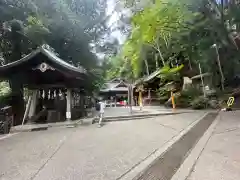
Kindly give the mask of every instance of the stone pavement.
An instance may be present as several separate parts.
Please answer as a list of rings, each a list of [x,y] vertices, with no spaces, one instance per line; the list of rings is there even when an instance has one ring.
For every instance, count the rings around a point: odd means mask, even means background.
[[[105,112],[103,121],[108,121],[106,122],[113,121],[131,120],[136,119],[150,117],[161,115],[168,115],[177,113],[190,112],[187,110],[183,110],[178,112],[174,112],[170,109],[162,110],[164,111],[159,111],[153,110],[149,108],[145,110],[140,111],[138,107],[133,107],[132,115],[130,112],[129,108],[121,107],[109,107],[105,109]],[[52,127],[71,126],[75,126],[83,121],[88,121],[88,122],[92,121],[93,117],[88,117],[86,118],[81,119],[74,121],[69,121],[52,123],[42,124],[26,124],[12,127],[11,130],[12,133],[19,132],[27,132],[35,130],[44,129],[46,129]]]
[[[211,132],[206,132],[205,134],[193,150],[182,166],[186,166],[185,170],[189,171],[187,177],[188,178],[180,178],[181,174],[177,175],[175,179],[180,180],[236,180],[240,179],[240,118],[240,111],[234,111],[230,112],[220,112],[220,113],[214,127],[213,126]],[[193,162],[193,167],[187,167],[187,162],[191,161]],[[200,154],[196,154],[195,157],[192,154],[196,153],[198,150]],[[205,138],[205,143],[203,142]]]
[[[10,131],[11,133],[24,132],[28,132],[32,131],[39,130],[47,129],[53,127],[76,126],[79,122],[80,124],[80,120],[76,120],[78,121],[68,121],[52,123],[38,124],[27,124],[15,126],[12,127]],[[84,120],[89,120],[90,122],[90,119],[86,119]]]
[[[117,179],[137,164],[141,162],[147,157],[161,147],[172,138],[177,135],[190,124],[203,116],[204,112],[191,113],[156,117],[148,119],[132,121],[108,123],[101,128],[98,128],[94,125],[84,125],[73,128],[60,127],[51,129],[47,131],[29,132],[18,133],[11,137],[0,140],[0,179],[3,180],[112,180]]]
[[[174,110],[171,108],[169,108],[161,105],[159,106],[145,106],[143,107],[143,111],[145,111],[151,113],[159,113],[174,112],[193,112],[196,110],[188,109],[183,109],[177,108]],[[134,110],[139,112],[139,108],[140,109],[138,106],[134,106],[133,108]]]
[[[133,114],[130,114],[130,112],[129,107],[118,107],[106,108],[105,111],[105,117],[110,117],[125,116],[134,115],[151,114],[156,114],[156,113],[160,114],[171,113],[173,112],[171,108],[164,108],[160,106],[154,107],[144,107],[141,112],[140,107],[136,106],[133,106],[132,109]],[[190,111],[185,110],[188,112]]]

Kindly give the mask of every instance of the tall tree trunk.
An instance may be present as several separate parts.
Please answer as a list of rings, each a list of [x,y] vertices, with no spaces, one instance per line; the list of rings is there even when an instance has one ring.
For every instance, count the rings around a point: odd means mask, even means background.
[[[224,14],[224,0],[221,0],[221,21],[224,26],[225,22],[224,24],[225,21]]]
[[[147,61],[145,57],[144,61],[146,68],[147,75],[151,74],[150,73],[149,70],[149,66]]]
[[[168,43],[165,37],[163,37],[167,50],[168,48]]]
[[[155,58],[156,70],[159,68],[158,58],[157,54],[155,54]]]
[[[150,74],[149,69],[149,67],[146,55],[145,51],[142,47],[141,53],[141,57],[139,58],[143,59],[144,63],[146,67],[146,70],[148,76]],[[145,46],[145,48],[146,48],[146,47]]]
[[[164,66],[165,66],[165,62],[163,56],[161,52],[160,47],[158,43],[159,42],[156,42],[157,48],[157,50],[161,59]]]
[[[217,61],[219,69],[219,70],[221,77],[221,89],[224,90],[224,83],[225,79],[222,69],[219,55],[218,48],[217,44],[216,43],[215,48],[217,56]]]
[[[13,125],[20,125],[22,122],[23,117],[24,113],[24,106],[23,91],[23,87],[21,83],[19,83],[19,81],[16,76],[12,76],[9,81],[10,87],[12,91],[11,98],[12,96],[11,107],[12,105],[13,119]]]
[[[215,11],[218,17],[219,16],[221,19],[221,25],[224,31],[226,37],[233,45],[238,51],[239,49],[239,48],[237,44],[235,39],[230,31],[228,31],[225,24],[224,13],[224,5],[223,0],[221,0],[221,8],[220,8],[215,0],[208,0],[208,1],[211,6]],[[212,20],[216,20],[215,15],[210,12],[210,16],[212,16]]]
[[[192,66],[191,61],[189,56],[188,61],[188,62],[190,70],[192,70]]]
[[[206,97],[205,88],[204,82],[202,74],[201,64],[199,62],[199,69],[201,80],[203,93],[204,95],[204,99]]]
[[[13,125],[20,125],[22,121],[24,113],[24,107],[23,90],[23,86],[21,82],[21,74],[19,78],[19,74],[14,74],[10,77],[9,82],[10,86],[12,95],[12,99],[11,103],[13,114],[13,121],[14,119]],[[11,37],[12,45],[12,53],[10,59],[11,62],[21,59],[21,35],[19,32],[21,29],[21,25],[17,25],[15,24],[19,22],[13,22],[15,23],[14,26],[12,25]]]

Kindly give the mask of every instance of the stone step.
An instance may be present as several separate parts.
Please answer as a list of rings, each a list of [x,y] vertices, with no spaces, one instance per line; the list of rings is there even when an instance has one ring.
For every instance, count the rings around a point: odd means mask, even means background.
[[[153,113],[139,114],[131,115],[115,116],[108,116],[103,118],[103,121],[107,122],[111,121],[115,121],[119,120],[120,121],[126,119],[130,119],[128,120],[133,119],[131,120],[138,119],[146,118],[150,117],[149,118],[157,116],[166,115],[171,115],[184,113],[186,112],[165,112],[163,113]]]

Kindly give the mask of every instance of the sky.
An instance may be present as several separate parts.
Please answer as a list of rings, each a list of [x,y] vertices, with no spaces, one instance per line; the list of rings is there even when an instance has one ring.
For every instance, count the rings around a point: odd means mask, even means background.
[[[115,12],[115,8],[117,4],[116,0],[107,0],[107,4],[106,13],[107,16],[110,16],[110,18],[107,24],[109,26],[111,30],[116,28],[118,25],[117,23],[119,19],[120,15],[116,10]],[[110,37],[105,37],[105,40],[110,40],[114,38],[115,38],[120,42],[118,43],[122,44],[124,43],[126,39],[126,35],[124,35],[118,30],[113,30],[115,31],[111,32]],[[104,53],[97,53],[97,56],[101,59],[103,59],[105,55]]]
[[[107,4],[106,15],[109,15],[110,17],[108,24],[108,26],[112,29],[116,28],[117,26],[117,22],[119,19],[120,15],[119,13],[115,11],[115,7],[117,6],[117,1],[115,0],[107,0]],[[117,38],[120,44],[123,44],[126,39],[126,36],[122,34],[119,30],[116,30],[111,33],[111,36]],[[124,14],[124,11],[123,12]]]
[[[106,15],[110,15],[111,16],[109,22],[108,21],[108,26],[112,28],[110,29],[116,28],[117,24],[118,19],[119,21],[119,16],[118,12],[115,11],[115,7],[119,4],[117,4],[119,0],[107,0],[107,2]],[[126,38],[126,36],[122,34],[119,30],[115,30],[117,31],[112,32],[110,39],[112,37],[117,38],[120,44],[123,44],[125,42]],[[218,3],[221,3],[221,0],[214,0]],[[128,12],[123,9],[122,13],[126,13],[127,14]]]

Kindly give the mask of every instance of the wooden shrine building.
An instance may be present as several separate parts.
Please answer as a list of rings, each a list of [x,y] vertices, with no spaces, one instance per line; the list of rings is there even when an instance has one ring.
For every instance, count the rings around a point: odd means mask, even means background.
[[[135,81],[134,85],[135,87],[134,92],[135,90],[135,97],[141,90],[142,97],[144,100],[144,104],[155,104],[155,103],[159,104],[158,102],[158,98],[156,94],[160,86],[160,80],[158,77],[159,73],[160,75],[160,70],[158,69],[149,75],[141,78],[136,81]]]
[[[112,102],[116,102],[116,103],[127,99],[128,97],[128,83],[125,81],[119,78],[116,78],[112,80],[105,83],[100,91],[99,96],[103,97],[101,98],[103,99]]]
[[[22,85],[30,90],[31,94],[28,99],[25,110],[24,119],[36,122],[49,122],[62,121],[66,119],[74,119],[79,118],[82,114],[84,109],[83,106],[83,95],[84,89],[90,84],[85,84],[89,81],[89,77],[85,69],[73,66],[67,63],[48,50],[43,47],[39,47],[34,51],[20,60],[1,66],[0,67],[0,79],[9,79],[16,76]]]

